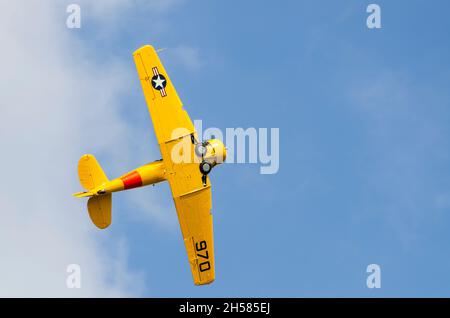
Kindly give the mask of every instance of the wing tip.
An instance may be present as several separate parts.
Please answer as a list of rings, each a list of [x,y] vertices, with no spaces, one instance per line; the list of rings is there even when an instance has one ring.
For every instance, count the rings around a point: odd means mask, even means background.
[[[212,284],[215,280],[215,278],[211,278],[213,279],[209,279],[204,281],[196,281],[193,283],[197,286],[207,285]]]
[[[133,56],[141,53],[148,50],[155,51],[154,47],[152,45],[146,44],[148,45],[144,45],[139,48],[133,52]]]

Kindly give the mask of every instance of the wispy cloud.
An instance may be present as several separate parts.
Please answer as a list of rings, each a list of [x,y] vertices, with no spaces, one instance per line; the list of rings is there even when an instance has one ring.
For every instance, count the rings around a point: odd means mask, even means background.
[[[179,45],[179,46],[167,49],[163,54],[168,55],[175,64],[184,68],[192,72],[200,70],[204,66],[205,62],[201,57],[199,48],[191,46],[185,45]]]
[[[54,6],[53,2],[30,2],[25,5],[18,2],[11,2],[2,6],[0,18],[5,27],[0,29],[3,48],[0,62],[2,66],[0,101],[0,145],[2,149],[2,177],[5,181],[0,184],[0,208],[2,219],[0,227],[0,249],[2,253],[0,264],[0,296],[122,296],[139,294],[139,274],[132,273],[127,267],[126,240],[108,238],[108,245],[112,244],[122,251],[117,255],[109,255],[103,244],[108,232],[99,233],[89,223],[84,202],[73,199],[70,194],[78,188],[76,168],[78,157],[86,151],[95,149],[100,153],[113,157],[118,151],[116,144],[125,144],[128,129],[120,114],[119,98],[128,89],[129,77],[133,72],[119,62],[112,63],[105,67],[85,59],[85,54],[89,49],[82,40],[72,37],[65,27],[66,13],[63,6]],[[99,17],[106,13],[116,15],[129,2],[121,1],[89,1],[84,4],[93,9],[89,13]],[[66,266],[72,263],[80,264],[82,269],[82,289],[66,289]],[[174,1],[150,1],[154,9],[163,10]],[[128,151],[122,147],[121,153]]]

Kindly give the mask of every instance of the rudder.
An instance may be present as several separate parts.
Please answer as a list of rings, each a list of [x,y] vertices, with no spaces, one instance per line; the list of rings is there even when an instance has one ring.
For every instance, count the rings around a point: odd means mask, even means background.
[[[78,163],[78,174],[80,182],[83,188],[89,191],[102,184],[108,181],[108,179],[98,162],[94,156],[89,154],[86,154],[81,157]]]

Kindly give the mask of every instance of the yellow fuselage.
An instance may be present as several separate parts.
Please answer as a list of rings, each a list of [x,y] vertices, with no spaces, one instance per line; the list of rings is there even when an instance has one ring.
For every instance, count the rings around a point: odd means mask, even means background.
[[[166,170],[162,159],[154,162],[144,165],[113,180],[107,181],[91,190],[89,195],[102,195],[149,185],[155,184],[166,180]],[[221,141],[216,139],[213,139],[208,141],[207,151],[203,159],[209,161],[215,165],[221,164],[226,158],[226,149]]]
[[[162,161],[156,161],[151,163],[144,165],[130,172],[123,175],[118,178],[108,181],[92,190],[94,194],[100,195],[139,187],[158,183],[162,181],[166,180],[165,175],[165,170],[164,165]]]

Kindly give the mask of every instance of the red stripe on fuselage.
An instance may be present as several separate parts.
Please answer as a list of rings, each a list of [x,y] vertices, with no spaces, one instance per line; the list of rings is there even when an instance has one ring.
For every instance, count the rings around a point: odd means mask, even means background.
[[[134,171],[120,178],[123,181],[124,187],[125,190],[142,186],[142,179],[140,175],[137,171]]]

